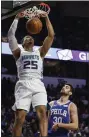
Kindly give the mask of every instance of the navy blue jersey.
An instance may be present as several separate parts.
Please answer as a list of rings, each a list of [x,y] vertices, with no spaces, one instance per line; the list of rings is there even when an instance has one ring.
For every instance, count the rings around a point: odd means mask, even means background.
[[[49,135],[54,136],[62,136],[60,137],[64,136],[67,136],[68,132],[68,130],[63,128],[59,128],[57,131],[53,131],[52,129],[53,123],[66,123],[64,124],[69,123],[70,123],[70,117],[69,106],[71,102],[69,99],[68,102],[65,104],[61,104],[57,102],[59,101],[54,101],[54,102],[50,110],[51,112],[49,122],[49,126],[48,131]]]

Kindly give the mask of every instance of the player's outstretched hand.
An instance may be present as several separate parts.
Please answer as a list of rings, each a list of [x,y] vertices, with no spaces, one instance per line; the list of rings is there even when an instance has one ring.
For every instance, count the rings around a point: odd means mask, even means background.
[[[24,17],[24,13],[22,12],[21,12],[17,14],[15,18],[23,18]]]

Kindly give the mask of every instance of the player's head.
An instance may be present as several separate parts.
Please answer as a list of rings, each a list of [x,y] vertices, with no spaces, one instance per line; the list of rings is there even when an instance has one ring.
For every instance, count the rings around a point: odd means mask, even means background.
[[[73,91],[73,88],[71,84],[65,84],[62,88],[60,94],[65,96],[69,96],[72,95]]]
[[[34,45],[34,40],[32,36],[28,35],[24,37],[22,41],[22,44],[23,48],[27,48],[35,46]]]

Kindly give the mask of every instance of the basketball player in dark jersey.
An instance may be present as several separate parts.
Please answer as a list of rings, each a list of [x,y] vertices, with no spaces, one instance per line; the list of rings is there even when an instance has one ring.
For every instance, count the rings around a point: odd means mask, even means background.
[[[53,101],[49,103],[51,107],[50,110],[49,125],[48,134],[49,132],[49,137],[53,136],[54,137],[68,137],[68,131],[70,130],[74,130],[78,129],[78,117],[77,108],[75,104],[69,100],[69,98],[72,94],[73,90],[73,87],[69,84],[65,84],[61,90],[60,95],[61,93],[61,95],[60,99],[56,100]]]

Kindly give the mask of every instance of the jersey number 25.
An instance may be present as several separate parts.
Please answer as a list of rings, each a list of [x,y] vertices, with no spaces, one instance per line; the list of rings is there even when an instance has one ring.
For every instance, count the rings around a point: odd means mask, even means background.
[[[24,69],[38,69],[37,61],[24,61]]]

